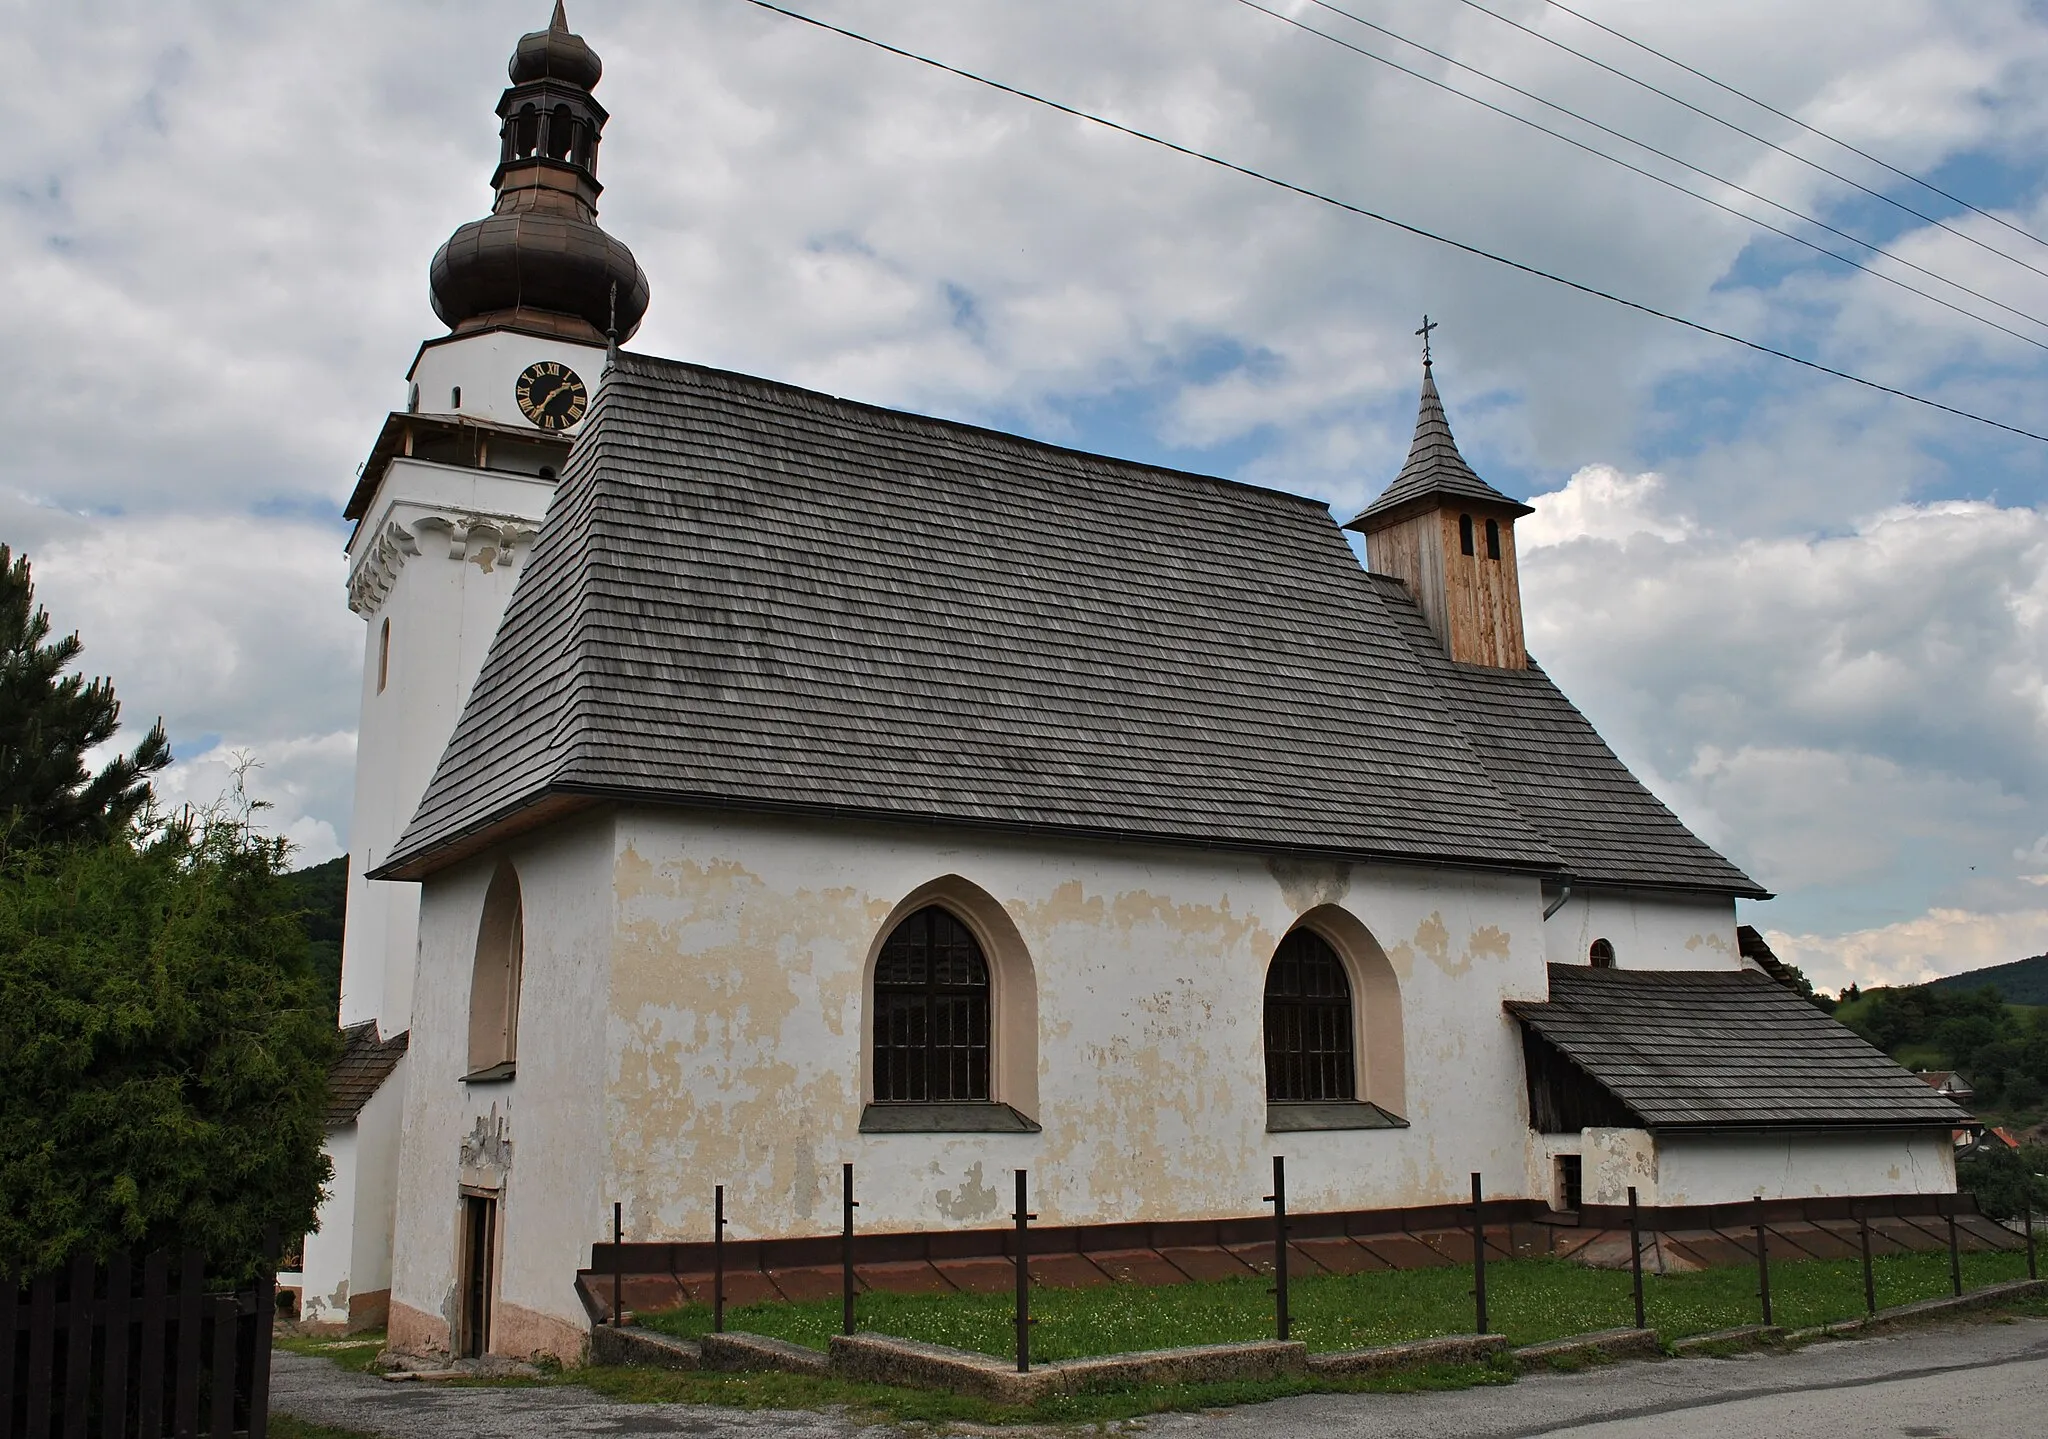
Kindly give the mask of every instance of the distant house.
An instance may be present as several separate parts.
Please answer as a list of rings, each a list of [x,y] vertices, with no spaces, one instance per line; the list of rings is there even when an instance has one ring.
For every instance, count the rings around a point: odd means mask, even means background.
[[[1939,1093],[1960,1104],[1974,1098],[1974,1090],[1958,1071],[1915,1071],[1916,1077]]]

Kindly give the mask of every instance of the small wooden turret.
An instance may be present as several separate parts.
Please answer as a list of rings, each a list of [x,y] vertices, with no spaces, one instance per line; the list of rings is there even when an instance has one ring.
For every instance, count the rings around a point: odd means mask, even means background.
[[[1405,581],[1430,626],[1454,661],[1507,669],[1527,668],[1513,531],[1514,520],[1534,510],[1489,486],[1474,473],[1456,448],[1426,354],[1419,413],[1409,457],[1398,476],[1377,499],[1344,527],[1366,534],[1369,568]]]

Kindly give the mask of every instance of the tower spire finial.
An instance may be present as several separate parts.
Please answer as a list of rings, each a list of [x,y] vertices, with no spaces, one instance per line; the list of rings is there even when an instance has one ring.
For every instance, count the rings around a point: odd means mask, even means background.
[[[1423,339],[1423,363],[1426,369],[1431,365],[1431,352],[1430,333],[1439,326],[1430,320],[1425,312],[1422,326],[1414,333]]]
[[[555,32],[569,33],[569,27],[566,16],[564,0],[556,0],[549,28]]]

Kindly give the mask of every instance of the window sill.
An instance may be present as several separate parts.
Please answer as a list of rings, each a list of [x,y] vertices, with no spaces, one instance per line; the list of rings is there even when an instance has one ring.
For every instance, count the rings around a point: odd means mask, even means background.
[[[473,1071],[462,1076],[461,1082],[467,1084],[484,1084],[506,1082],[514,1080],[516,1067],[514,1061],[507,1061]]]
[[[946,1102],[942,1103],[869,1103],[864,1109],[859,1127],[861,1133],[1038,1133],[1042,1127],[1007,1104],[987,1102]]]
[[[1333,1101],[1329,1102],[1268,1102],[1267,1132],[1298,1132],[1302,1131],[1403,1129],[1409,1127],[1406,1120],[1369,1101]]]

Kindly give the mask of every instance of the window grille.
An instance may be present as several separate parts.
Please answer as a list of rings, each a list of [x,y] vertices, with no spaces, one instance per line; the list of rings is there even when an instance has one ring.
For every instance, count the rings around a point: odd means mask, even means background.
[[[1297,930],[1283,940],[1269,968],[1265,992],[1265,1027],[1268,1100],[1272,1102],[1350,1101],[1356,1097],[1351,989],[1341,961],[1327,942],[1311,931]]]
[[[1616,955],[1614,947],[1610,941],[1604,938],[1594,940],[1589,951],[1589,962],[1593,968],[1615,968]]]
[[[931,905],[909,916],[889,936],[878,959],[874,984],[874,1099],[876,1103],[983,1102],[990,1101],[990,987],[987,963],[971,931],[947,910]]]

